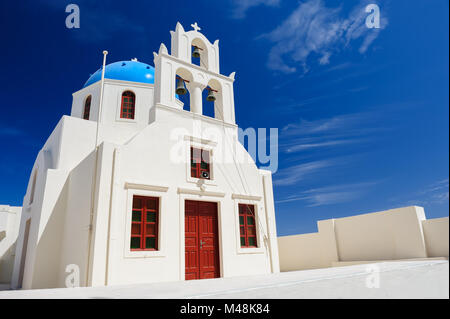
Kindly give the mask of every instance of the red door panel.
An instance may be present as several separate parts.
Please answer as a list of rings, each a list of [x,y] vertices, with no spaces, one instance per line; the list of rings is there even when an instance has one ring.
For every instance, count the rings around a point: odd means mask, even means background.
[[[209,202],[186,201],[185,206],[185,266],[186,280],[197,279],[216,278],[220,276],[219,252],[218,243],[218,231],[217,208],[217,203]]]
[[[198,215],[196,215],[195,205],[191,203],[186,202],[185,213],[185,274],[186,280],[195,279],[199,278],[199,265],[198,260],[199,256],[198,237]]]

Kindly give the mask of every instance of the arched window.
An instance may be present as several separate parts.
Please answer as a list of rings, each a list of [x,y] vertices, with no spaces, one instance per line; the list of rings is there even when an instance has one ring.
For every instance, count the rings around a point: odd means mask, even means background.
[[[130,119],[134,119],[135,113],[135,95],[132,91],[127,91],[122,94],[121,109],[121,118]]]
[[[91,101],[91,95],[89,95],[86,100],[85,102],[83,115],[83,119],[88,120],[89,120],[90,113]]]

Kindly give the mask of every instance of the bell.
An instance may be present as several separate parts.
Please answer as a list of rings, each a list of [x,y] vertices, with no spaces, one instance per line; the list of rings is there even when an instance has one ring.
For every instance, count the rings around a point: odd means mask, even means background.
[[[215,95],[213,90],[209,90],[209,92],[206,98],[207,101],[214,102],[216,99]]]
[[[200,49],[197,47],[195,45],[192,53],[192,57],[196,58],[200,58]]]
[[[188,92],[187,91],[184,84],[184,80],[180,79],[178,79],[176,89],[176,94],[180,95],[184,95]]]

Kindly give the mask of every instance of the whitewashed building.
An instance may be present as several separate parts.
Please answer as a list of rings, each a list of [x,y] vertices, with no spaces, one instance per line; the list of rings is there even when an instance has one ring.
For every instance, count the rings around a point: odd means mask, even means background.
[[[171,281],[274,273],[279,272],[279,264],[271,173],[258,167],[238,140],[238,127],[235,121],[233,89],[234,72],[228,76],[220,74],[218,39],[213,44],[201,33],[196,23],[187,33],[179,23],[171,34],[171,53],[163,43],[154,57],[154,67],[136,60],[115,62],[106,66],[103,81],[101,68],[89,78],[83,88],[74,93],[71,115],[62,117],[36,158],[24,200],[11,287],[23,289],[61,287],[68,285],[94,286]],[[213,118],[202,114],[206,106],[204,92],[215,96]],[[185,85],[190,96],[189,107],[181,102],[176,93],[182,94]]]
[[[17,207],[6,205],[0,205],[0,290],[6,289],[10,289],[10,282],[12,274],[15,256],[16,243],[19,233],[21,211],[21,207]]]

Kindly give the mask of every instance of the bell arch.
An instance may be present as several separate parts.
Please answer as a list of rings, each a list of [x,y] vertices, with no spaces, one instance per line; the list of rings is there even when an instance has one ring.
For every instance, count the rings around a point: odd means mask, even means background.
[[[175,76],[175,81],[173,82],[175,85],[173,89],[173,93],[178,101],[183,104],[182,108],[187,111],[191,111],[191,95],[188,86],[188,84],[193,82],[193,76],[191,72],[185,68],[180,67],[176,69]],[[182,87],[186,88],[185,89],[185,93],[183,95],[180,91],[176,91]]]
[[[195,37],[191,42],[191,46],[193,50],[191,52],[191,63],[194,64],[196,58],[194,56],[194,52],[196,48],[200,56],[199,57],[199,66],[205,68],[205,69],[209,69],[208,48],[203,40],[198,37]]]
[[[192,45],[197,46],[203,50],[199,50],[201,55],[200,59],[204,68],[212,72],[219,73],[219,40],[215,40],[212,44],[200,31],[202,29],[194,25],[190,25],[195,29],[186,32],[180,23],[178,22],[176,26],[175,31],[171,31],[171,55],[176,58],[186,62],[192,64]]]
[[[215,100],[213,101],[214,105],[214,118],[221,120],[224,120],[224,107],[222,90],[222,86],[220,82],[218,80],[214,79],[210,79],[208,83],[207,90],[209,91],[208,94],[212,94],[213,97],[214,95]]]

